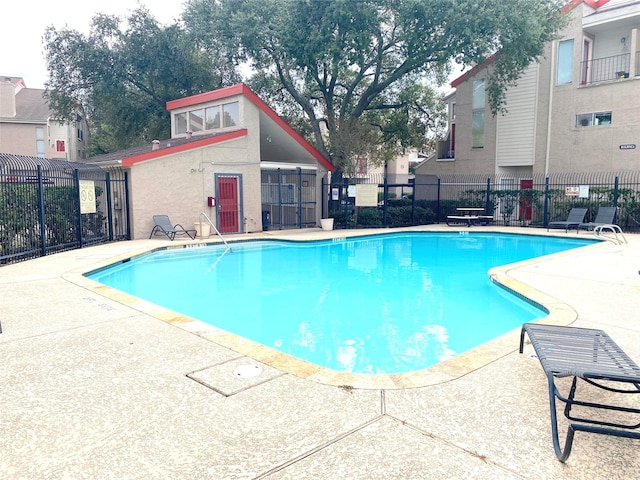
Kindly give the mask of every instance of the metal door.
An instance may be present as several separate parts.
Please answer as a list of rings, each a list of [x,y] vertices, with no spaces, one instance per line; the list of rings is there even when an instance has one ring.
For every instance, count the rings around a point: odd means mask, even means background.
[[[221,233],[239,233],[239,216],[240,212],[239,197],[239,180],[238,176],[225,176],[221,175],[217,177],[217,202],[218,206],[217,211],[218,218],[217,219],[218,228]]]

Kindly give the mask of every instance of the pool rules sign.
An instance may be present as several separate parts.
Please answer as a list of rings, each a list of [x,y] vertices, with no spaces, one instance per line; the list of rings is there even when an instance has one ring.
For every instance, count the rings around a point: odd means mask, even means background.
[[[79,180],[80,204],[80,210],[81,214],[96,213],[95,184],[93,180]]]

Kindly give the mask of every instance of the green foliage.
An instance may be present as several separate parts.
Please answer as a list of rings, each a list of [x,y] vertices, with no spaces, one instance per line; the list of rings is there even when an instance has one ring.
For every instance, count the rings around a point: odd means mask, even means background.
[[[5,255],[17,247],[24,249],[32,249],[37,247],[39,229],[38,222],[38,206],[37,187],[33,185],[25,185],[2,183],[0,187],[0,254]]]
[[[10,183],[0,183],[0,256],[6,256],[40,249],[42,238],[39,211],[38,184]],[[66,186],[45,185],[42,191],[44,211],[44,218],[45,248],[73,244],[79,242],[78,227],[78,217],[79,205],[76,186]],[[106,237],[103,214],[99,212],[91,214],[82,214],[83,239]],[[96,198],[100,199],[103,192],[100,187],[96,187]]]
[[[358,210],[357,217],[357,225],[364,227],[374,227],[382,225],[383,215],[383,211],[373,207],[366,207]]]
[[[563,23],[557,0],[511,0],[507,2],[491,2],[476,0],[331,0],[189,0],[183,15],[185,26],[201,47],[211,49],[222,42],[235,62],[247,61],[256,73],[250,84],[264,98],[291,119],[296,118],[318,149],[347,174],[353,173],[355,158],[365,156],[374,163],[382,163],[408,147],[423,148],[443,127],[442,101],[432,86],[444,84],[453,61],[464,66],[475,66],[495,55],[488,89],[491,107],[495,113],[504,107],[504,88],[514,84],[528,64],[541,56],[546,42],[550,41]]]
[[[144,7],[137,7],[123,23],[119,17],[98,14],[93,17],[89,35],[65,27],[58,29],[50,25],[44,34],[45,52],[49,74],[46,96],[57,117],[72,121],[79,112],[84,112],[90,124],[92,154],[109,152],[148,142],[157,138],[170,138],[170,118],[166,108],[167,101],[210,90],[240,81],[235,69],[229,62],[199,49],[184,29],[177,24],[162,27]]]

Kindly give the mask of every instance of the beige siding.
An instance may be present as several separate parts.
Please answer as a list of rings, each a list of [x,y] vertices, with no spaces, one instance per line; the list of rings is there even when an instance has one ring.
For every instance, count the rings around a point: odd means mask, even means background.
[[[498,167],[515,166],[532,166],[535,162],[536,120],[536,116],[538,73],[538,63],[528,67],[518,82],[517,88],[509,89],[506,94],[508,112],[497,119],[497,133],[496,158]]]

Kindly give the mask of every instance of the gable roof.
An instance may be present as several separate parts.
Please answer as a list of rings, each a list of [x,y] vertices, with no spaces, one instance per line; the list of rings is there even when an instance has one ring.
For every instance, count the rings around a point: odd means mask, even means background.
[[[43,95],[45,91],[44,89],[35,89],[23,88],[15,95],[16,107],[16,119],[46,123],[48,119],[53,113],[49,107]]]
[[[170,101],[166,104],[169,111],[181,108],[198,105],[204,103],[211,102],[238,95],[242,95],[254,104],[264,116],[274,123],[318,162],[330,171],[334,171],[336,167],[314,147],[295,130],[270,107],[254,92],[245,84],[241,83],[232,86],[220,88],[220,89]]]

